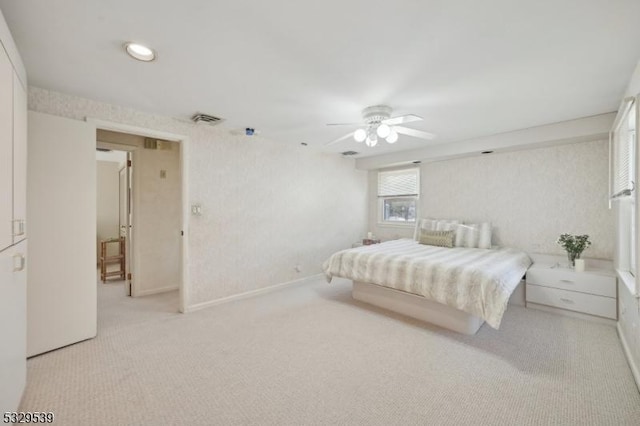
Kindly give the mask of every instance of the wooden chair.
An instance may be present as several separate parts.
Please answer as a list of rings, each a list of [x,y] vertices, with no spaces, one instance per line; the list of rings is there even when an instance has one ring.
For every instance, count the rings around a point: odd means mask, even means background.
[[[126,272],[125,265],[126,260],[125,257],[125,237],[120,237],[101,241],[100,268],[101,279],[104,284],[108,278],[117,277],[121,280],[124,280]],[[118,243],[118,254],[116,255],[108,256],[108,243]],[[117,263],[119,264],[119,270],[107,272],[107,265]]]

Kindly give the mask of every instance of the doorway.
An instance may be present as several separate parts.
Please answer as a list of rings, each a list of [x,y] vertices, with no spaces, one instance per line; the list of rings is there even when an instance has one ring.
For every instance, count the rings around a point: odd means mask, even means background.
[[[131,225],[132,221],[131,194],[132,177],[131,168],[131,152],[127,150],[113,149],[114,144],[102,142],[98,139],[96,145],[96,232],[98,280],[105,284],[113,285],[118,284],[122,286],[124,294],[131,297]]]
[[[111,154],[117,158],[115,167],[111,167],[110,184],[117,187],[117,198],[110,207],[111,225],[106,235],[100,232],[102,226],[98,223],[98,243],[113,246],[107,256],[116,261],[106,267],[112,275],[102,282],[103,286],[121,285],[123,295],[133,299],[162,294],[162,301],[173,300],[174,312],[184,312],[183,277],[184,247],[183,166],[183,144],[178,140],[162,139],[156,136],[146,136],[140,129],[135,133],[103,129],[97,124],[96,139],[97,156]],[[98,205],[107,203],[106,197],[102,197],[100,183],[98,182]],[[103,165],[98,164],[98,181]],[[124,258],[123,266],[116,259],[120,256]],[[98,246],[98,258],[102,250]]]

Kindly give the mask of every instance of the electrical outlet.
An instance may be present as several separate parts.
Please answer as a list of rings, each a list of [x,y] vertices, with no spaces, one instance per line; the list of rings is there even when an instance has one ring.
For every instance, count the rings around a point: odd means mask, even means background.
[[[202,206],[199,204],[193,204],[191,207],[191,209],[192,215],[199,216],[203,215],[202,214]]]
[[[301,265],[296,265],[295,268],[294,268],[296,272],[300,273],[302,270],[302,269]]]

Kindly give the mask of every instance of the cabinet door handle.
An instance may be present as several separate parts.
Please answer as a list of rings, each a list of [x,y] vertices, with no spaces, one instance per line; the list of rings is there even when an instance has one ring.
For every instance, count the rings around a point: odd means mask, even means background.
[[[21,219],[15,219],[17,220],[13,220],[13,232],[14,230],[13,236],[21,236],[25,234],[25,220]]]
[[[24,270],[25,262],[25,257],[21,254],[15,254],[13,257],[13,272],[20,272]]]
[[[561,298],[560,300],[566,303],[570,304],[574,304],[575,302],[573,300],[565,298]]]
[[[563,280],[560,280],[560,282],[568,284],[574,284],[574,282],[570,280],[565,279],[561,279]]]

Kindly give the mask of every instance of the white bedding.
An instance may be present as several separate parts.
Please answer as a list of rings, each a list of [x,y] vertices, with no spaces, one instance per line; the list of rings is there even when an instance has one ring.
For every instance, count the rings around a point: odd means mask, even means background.
[[[340,251],[332,255],[322,266],[328,281],[334,276],[375,284],[423,296],[429,299],[482,318],[496,330],[499,326],[510,296],[532,262],[526,253],[511,248],[491,249],[463,248],[445,248],[420,244],[412,239],[402,239]]]

